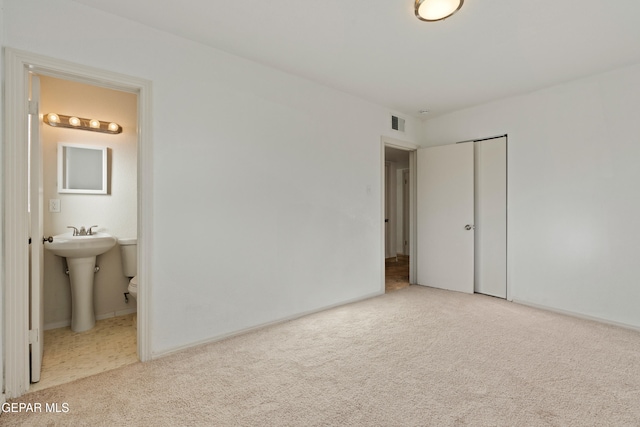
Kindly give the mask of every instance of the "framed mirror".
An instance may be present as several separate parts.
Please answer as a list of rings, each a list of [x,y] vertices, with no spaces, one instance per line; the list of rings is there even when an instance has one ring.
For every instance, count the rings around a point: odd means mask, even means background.
[[[58,193],[95,194],[107,194],[107,147],[67,143],[58,143]]]

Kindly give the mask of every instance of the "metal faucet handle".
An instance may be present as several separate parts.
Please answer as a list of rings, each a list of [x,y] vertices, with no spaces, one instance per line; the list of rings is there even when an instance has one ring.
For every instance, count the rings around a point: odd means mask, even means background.
[[[93,228],[98,227],[98,225],[93,225],[89,227],[87,231],[87,235],[93,235],[94,233]]]
[[[73,230],[73,236],[78,236],[79,234],[79,232],[77,228],[73,226],[67,226],[67,228],[72,228]]]

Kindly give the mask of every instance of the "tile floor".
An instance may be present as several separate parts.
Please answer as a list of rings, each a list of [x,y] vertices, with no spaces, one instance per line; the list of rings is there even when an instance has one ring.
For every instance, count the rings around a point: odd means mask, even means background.
[[[91,330],[79,333],[71,331],[70,327],[48,330],[44,332],[44,354],[40,382],[31,384],[29,392],[40,390],[93,375],[137,362],[137,330],[134,325],[135,314],[131,314],[97,321],[95,327]]]

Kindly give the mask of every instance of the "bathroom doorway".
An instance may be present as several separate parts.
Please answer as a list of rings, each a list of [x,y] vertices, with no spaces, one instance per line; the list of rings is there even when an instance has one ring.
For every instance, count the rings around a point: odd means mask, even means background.
[[[34,98],[39,87],[39,117],[53,114],[91,118],[120,125],[122,132],[115,134],[48,125],[38,118],[39,141],[34,141],[34,131],[30,138],[30,154],[34,155],[34,147],[39,146],[39,168],[33,166],[30,173],[31,181],[40,180],[40,195],[31,193],[32,205],[42,205],[43,209],[30,211],[32,218],[39,215],[44,237],[67,233],[71,226],[78,228],[96,226],[93,230],[109,234],[118,238],[135,238],[137,234],[137,94],[46,75],[32,75],[31,94]],[[87,331],[75,332],[70,328],[73,304],[77,303],[72,296],[66,259],[44,250],[42,298],[42,340],[36,344],[44,349],[41,376],[33,365],[37,358],[32,347],[31,391],[41,389],[129,364],[137,361],[135,317],[137,301],[125,295],[129,279],[123,275],[119,244],[97,257],[96,265],[99,269],[93,276],[93,307],[95,312],[96,326]],[[94,148],[107,147],[107,194],[94,194],[61,192],[57,184],[59,174],[58,153],[62,143]],[[34,244],[32,235],[32,250],[42,250]]]
[[[5,350],[4,359],[5,393],[7,398],[20,396],[30,390],[29,344],[44,337],[44,331],[38,329],[38,322],[29,323],[29,238],[36,244],[41,244],[43,236],[31,236],[28,215],[28,192],[24,190],[29,180],[28,159],[28,117],[37,105],[30,104],[25,94],[29,94],[29,76],[51,77],[69,82],[81,83],[96,88],[107,89],[133,94],[136,99],[134,113],[136,117],[135,133],[137,141],[135,169],[129,177],[136,187],[134,230],[138,238],[138,278],[137,329],[135,333],[137,358],[142,361],[150,360],[149,329],[149,312],[148,303],[151,284],[149,268],[153,234],[151,230],[152,184],[152,155],[150,139],[150,82],[141,79],[70,63],[26,52],[5,48],[5,120],[6,130],[4,168],[6,183],[4,197],[4,238],[7,243],[5,254],[5,282],[15,285],[5,287],[4,310],[6,317],[14,320],[5,324]],[[65,209],[65,204],[47,200],[43,209],[47,210]],[[88,139],[92,139],[93,132],[74,130],[69,131],[86,133]],[[110,161],[115,160],[116,155],[112,150]],[[110,180],[117,179],[110,170]],[[119,260],[117,251],[111,256]],[[94,220],[82,218],[82,222]],[[122,292],[117,298],[125,298]],[[112,191],[116,188],[112,180]]]

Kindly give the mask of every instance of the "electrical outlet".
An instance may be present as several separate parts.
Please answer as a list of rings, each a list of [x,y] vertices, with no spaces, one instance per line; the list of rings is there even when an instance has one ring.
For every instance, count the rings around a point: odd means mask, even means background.
[[[61,211],[61,204],[60,199],[49,199],[49,212],[58,213]]]

